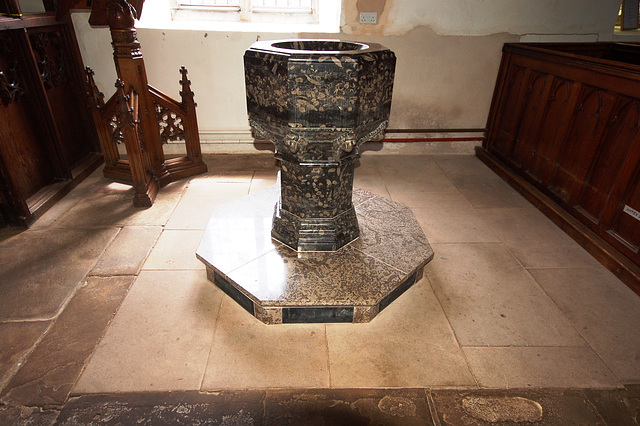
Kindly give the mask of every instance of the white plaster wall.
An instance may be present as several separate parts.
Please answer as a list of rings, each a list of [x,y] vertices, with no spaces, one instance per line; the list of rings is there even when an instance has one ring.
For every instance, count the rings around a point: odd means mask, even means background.
[[[150,83],[171,96],[178,98],[179,67],[187,66],[198,106],[198,120],[203,142],[221,141],[228,145],[250,143],[244,98],[243,53],[258,37],[262,40],[295,37],[337,38],[376,42],[391,48],[398,56],[390,127],[434,129],[481,128],[485,126],[498,68],[503,43],[522,41],[593,41],[611,39],[620,0],[343,0],[341,34],[270,33],[143,29],[138,30]],[[88,27],[88,13],[74,13],[73,17],[84,62],[95,70],[98,86],[108,95],[112,94],[115,77],[109,31]],[[365,26],[357,23],[359,11],[378,11],[380,24]]]
[[[179,100],[180,67],[184,65],[188,70],[197,105],[198,122],[200,131],[204,133],[221,133],[230,137],[239,132],[247,140],[249,127],[247,122],[244,86],[243,53],[257,38],[268,39],[297,37],[297,34],[286,33],[282,34],[273,33],[263,34],[244,32],[235,32],[231,33],[212,31],[137,29],[138,37],[141,44],[149,83],[175,99]],[[84,63],[94,70],[96,83],[108,98],[115,92],[114,84],[116,77],[109,30],[104,28],[92,28],[87,24],[89,13],[73,13],[73,19]]]
[[[227,33],[177,30],[160,32],[160,38],[157,30],[143,29],[138,31],[138,35],[146,61],[147,57],[164,58],[162,67],[153,67],[146,65],[149,82],[174,98],[179,99],[179,68],[183,65],[187,67],[198,107],[199,129],[206,131],[244,130],[248,129],[244,91],[243,53],[256,39],[259,35],[254,33]],[[294,36],[291,34],[268,34],[274,38],[284,38]]]
[[[403,34],[414,28],[424,26],[431,28],[437,35],[487,35],[507,32],[516,35],[535,34],[608,34],[612,32],[621,0],[372,0],[343,1],[345,20],[342,32],[351,33],[374,32],[380,34]],[[378,11],[380,18],[380,25],[376,27],[358,24],[357,14],[361,11]]]
[[[382,44],[391,49],[397,55],[396,72],[390,121],[390,128],[437,129],[483,128],[486,121],[500,61],[503,43],[519,41],[518,37],[507,33],[473,37],[436,35],[430,28],[418,27],[401,36],[343,35],[342,38]]]
[[[71,15],[75,30],[84,65],[93,69],[95,73],[95,79],[99,89],[108,96],[114,93],[115,87],[116,73],[113,58],[113,52],[111,46],[111,38],[109,30],[104,28],[91,28],[88,23],[89,16],[88,12],[83,11],[81,12],[75,12]]]

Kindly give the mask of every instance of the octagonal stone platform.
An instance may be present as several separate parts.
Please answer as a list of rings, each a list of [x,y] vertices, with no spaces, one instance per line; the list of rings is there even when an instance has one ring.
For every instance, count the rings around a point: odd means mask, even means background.
[[[206,229],[196,255],[206,265],[208,278],[256,318],[267,324],[294,323],[368,322],[422,277],[422,269],[433,257],[432,249],[410,208],[357,188],[353,189],[353,202],[359,223],[360,237],[340,250],[331,252],[298,252],[271,238],[271,226],[274,209],[280,195],[279,184],[238,199],[216,208]]]

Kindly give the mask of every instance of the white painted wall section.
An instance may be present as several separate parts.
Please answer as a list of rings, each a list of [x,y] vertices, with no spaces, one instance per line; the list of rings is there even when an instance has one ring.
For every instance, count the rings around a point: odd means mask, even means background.
[[[398,57],[390,127],[433,129],[484,128],[500,61],[502,45],[507,42],[530,41],[588,41],[611,40],[620,0],[343,0],[340,34],[287,32],[241,31],[218,31],[214,23],[210,29],[189,30],[138,28],[150,84],[179,100],[179,68],[183,65],[187,67],[198,107],[198,120],[203,143],[217,142],[226,149],[235,144],[234,150],[251,145],[245,102],[243,63],[243,52],[256,40],[305,37],[342,39],[377,42],[392,49]],[[87,25],[88,13],[74,13],[73,18],[84,62],[95,70],[98,86],[108,96],[114,92],[115,75],[109,29],[92,29]],[[359,24],[359,11],[378,12],[378,25]],[[154,2],[167,0],[146,0],[145,8]]]

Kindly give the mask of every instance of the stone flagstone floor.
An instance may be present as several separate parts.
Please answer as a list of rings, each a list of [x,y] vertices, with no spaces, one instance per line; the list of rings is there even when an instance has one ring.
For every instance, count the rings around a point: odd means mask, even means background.
[[[473,156],[384,156],[365,153],[355,173],[355,186],[411,207],[436,253],[423,278],[368,324],[318,324],[264,325],[207,281],[204,265],[195,258],[195,251],[214,207],[274,184],[277,173],[272,155],[207,157],[210,173],[173,183],[163,189],[150,209],[133,209],[131,188],[108,181],[97,171],[27,230],[0,228],[0,424],[87,424],[144,422],[148,424],[193,423],[206,419],[214,424],[301,424],[312,418],[318,424],[481,424],[494,421],[518,421],[516,413],[541,424],[637,424],[640,408],[640,298]],[[513,408],[524,399],[541,411]]]

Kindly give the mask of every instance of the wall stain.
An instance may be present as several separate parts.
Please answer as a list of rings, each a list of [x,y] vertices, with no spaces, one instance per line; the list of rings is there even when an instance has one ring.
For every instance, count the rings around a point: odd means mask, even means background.
[[[348,2],[343,4],[345,20],[346,22],[342,29],[343,32],[348,33],[360,34],[381,35],[386,33],[389,14],[389,10],[392,6],[395,0],[358,0],[355,4]],[[377,20],[377,24],[359,24],[359,18],[360,12],[376,12],[378,15]]]

